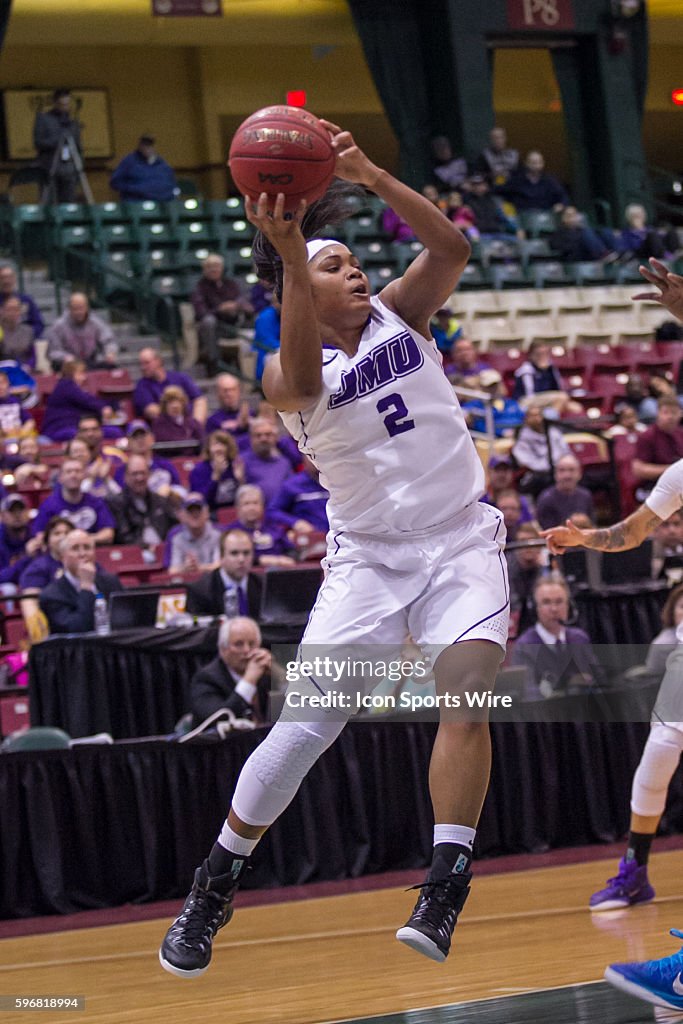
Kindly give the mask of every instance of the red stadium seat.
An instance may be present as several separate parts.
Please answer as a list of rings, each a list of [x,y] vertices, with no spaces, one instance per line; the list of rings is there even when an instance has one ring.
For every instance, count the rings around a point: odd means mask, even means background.
[[[216,513],[216,520],[218,524],[227,526],[233,523],[237,520],[237,511],[234,506],[226,506],[222,507],[219,507]]]
[[[190,486],[189,480],[192,470],[200,459],[186,456],[175,456],[169,460],[177,471],[180,479],[180,485],[186,488]]]
[[[20,613],[17,616],[7,617],[3,624],[3,637],[4,643],[17,649],[28,639],[28,634],[25,622]]]
[[[615,436],[613,444],[613,451],[620,491],[622,516],[628,515],[636,509],[638,503],[635,497],[635,492],[640,482],[633,473],[632,464],[635,457],[638,435],[633,434]]]

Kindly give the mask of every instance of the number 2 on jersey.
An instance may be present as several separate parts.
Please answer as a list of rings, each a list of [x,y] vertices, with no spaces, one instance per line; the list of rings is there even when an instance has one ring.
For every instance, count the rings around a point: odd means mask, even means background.
[[[399,394],[395,393],[384,397],[378,402],[376,407],[378,412],[382,414],[392,410],[384,419],[384,424],[391,438],[401,433],[414,429],[415,425],[414,420],[408,418],[408,410],[402,397]]]

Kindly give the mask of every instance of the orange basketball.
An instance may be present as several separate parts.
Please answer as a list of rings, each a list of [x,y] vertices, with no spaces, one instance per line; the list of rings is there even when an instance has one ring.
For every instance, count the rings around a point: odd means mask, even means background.
[[[334,174],[335,155],[331,145],[329,133],[314,115],[301,108],[284,105],[278,105],[261,109],[248,117],[236,131],[230,147],[228,164],[234,181],[241,193],[255,200],[264,192],[274,197],[280,192],[285,194],[285,210],[294,211],[303,197],[311,204],[324,194]]]

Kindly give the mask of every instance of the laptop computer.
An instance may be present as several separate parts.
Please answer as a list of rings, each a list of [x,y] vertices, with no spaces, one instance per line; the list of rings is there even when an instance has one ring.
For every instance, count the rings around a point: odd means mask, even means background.
[[[317,566],[312,568],[287,570],[269,569],[264,572],[259,619],[260,623],[270,625],[301,625],[305,624],[316,600],[322,579],[322,572]]]
[[[602,556],[601,572],[603,585],[628,584],[637,581],[651,578],[652,564],[652,540],[646,540],[636,548],[620,552],[604,552]]]
[[[111,630],[119,630],[139,627],[144,628],[150,628],[155,627],[157,619],[157,612],[160,594],[159,590],[139,590],[129,589],[124,591],[111,593],[109,600],[110,626]]]

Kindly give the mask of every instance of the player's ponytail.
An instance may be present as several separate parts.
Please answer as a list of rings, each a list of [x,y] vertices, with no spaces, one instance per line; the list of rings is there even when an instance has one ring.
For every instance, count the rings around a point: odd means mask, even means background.
[[[335,177],[324,195],[307,210],[302,221],[301,230],[307,242],[316,237],[334,235],[334,228],[356,212],[365,196],[364,188],[342,179]],[[282,262],[276,250],[268,238],[260,231],[256,233],[252,246],[252,257],[258,278],[273,286],[275,294],[279,300],[282,296],[283,274]]]

